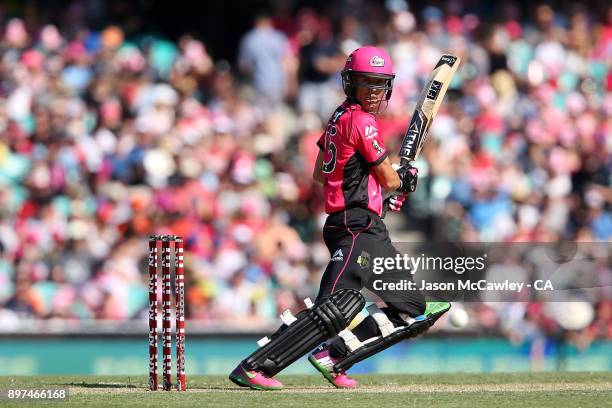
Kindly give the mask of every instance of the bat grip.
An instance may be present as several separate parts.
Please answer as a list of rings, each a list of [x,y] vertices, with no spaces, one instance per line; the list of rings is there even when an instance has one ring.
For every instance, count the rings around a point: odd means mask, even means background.
[[[401,158],[400,163],[401,167],[409,165],[411,161],[405,158]]]

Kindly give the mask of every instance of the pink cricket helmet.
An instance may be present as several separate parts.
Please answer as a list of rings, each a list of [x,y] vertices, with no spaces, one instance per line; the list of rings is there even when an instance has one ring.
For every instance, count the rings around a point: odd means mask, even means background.
[[[388,53],[384,50],[380,48],[372,46],[365,46],[357,49],[351,53],[347,59],[343,72],[350,71],[371,74],[379,74],[394,77],[392,62]]]
[[[349,100],[355,100],[356,98],[354,75],[361,75],[372,78],[385,79],[384,85],[376,86],[367,86],[372,89],[385,89],[385,101],[390,100],[395,75],[393,69],[391,58],[387,52],[380,48],[372,46],[363,46],[352,52],[347,59],[345,66],[341,74],[344,91]]]

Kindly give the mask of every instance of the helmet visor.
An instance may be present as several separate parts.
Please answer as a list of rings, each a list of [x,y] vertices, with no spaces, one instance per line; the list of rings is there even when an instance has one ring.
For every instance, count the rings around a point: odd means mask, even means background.
[[[378,113],[382,102],[387,103],[391,96],[394,76],[382,74],[360,72],[356,71],[346,71],[342,73],[343,84],[347,97],[356,101],[366,110],[371,113]]]

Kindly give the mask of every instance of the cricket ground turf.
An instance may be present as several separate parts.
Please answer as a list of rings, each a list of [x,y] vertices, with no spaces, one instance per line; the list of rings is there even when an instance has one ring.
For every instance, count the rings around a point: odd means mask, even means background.
[[[234,386],[225,376],[188,376],[188,392],[147,391],[147,376],[46,376],[18,377],[0,376],[0,388],[6,396],[7,389],[48,389],[69,388],[69,397],[64,401],[0,400],[0,407],[66,406],[71,407],[217,407],[308,407],[427,407],[522,407],[612,407],[612,372],[553,372],[548,373],[476,374],[396,375],[359,375],[360,388],[356,390],[339,390],[331,387],[320,375],[300,376],[278,376],[285,386],[283,391],[255,391]]]

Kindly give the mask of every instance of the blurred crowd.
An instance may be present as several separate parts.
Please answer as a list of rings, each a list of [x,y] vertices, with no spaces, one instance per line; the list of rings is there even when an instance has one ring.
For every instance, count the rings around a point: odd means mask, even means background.
[[[463,61],[433,126],[421,158],[414,165],[420,169],[420,185],[402,214],[402,230],[419,230],[423,239],[447,241],[554,242],[562,238],[584,242],[611,241],[612,79],[612,9],[590,9],[576,5],[571,9],[556,9],[544,4],[530,6],[530,13],[523,12],[517,3],[506,2],[495,15],[465,7],[460,0],[441,8],[429,6],[413,10],[402,0],[379,2],[347,0],[321,10],[304,7],[293,10],[281,1],[267,14],[257,15],[251,29],[243,34],[234,62],[214,59],[203,40],[187,34],[174,41],[151,35],[128,37],[119,25],[110,25],[99,30],[42,24],[18,18],[0,20],[0,321],[28,318],[102,319],[119,320],[144,318],[147,309],[146,240],[150,233],[180,234],[186,240],[187,317],[252,329],[276,321],[280,310],[301,308],[301,298],[316,294],[321,273],[330,257],[319,232],[325,219],[321,189],[310,177],[317,152],[315,142],[336,105],[343,100],[339,73],[348,54],[362,44],[376,44],[391,52],[396,76],[392,98],[379,123],[389,151],[396,151],[422,84],[443,52],[460,55]],[[612,338],[611,302],[600,302],[588,331],[592,338]],[[502,318],[493,308],[481,305],[471,311],[490,326],[502,328]],[[529,322],[531,308],[521,314]]]

